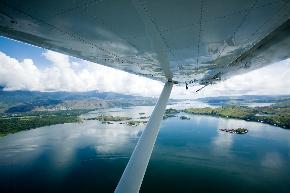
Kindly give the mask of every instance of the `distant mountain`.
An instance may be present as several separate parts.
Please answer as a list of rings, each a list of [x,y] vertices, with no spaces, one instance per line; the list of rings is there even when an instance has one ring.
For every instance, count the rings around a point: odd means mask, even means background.
[[[248,103],[272,103],[285,102],[290,100],[290,95],[244,95],[240,96],[225,96],[211,97],[207,97],[196,99],[196,100],[207,103],[213,105],[240,105]]]
[[[72,99],[78,99],[90,97],[90,98],[94,97],[94,98],[111,100],[112,99],[121,99],[119,98],[126,99],[132,99],[141,98],[138,96],[128,95],[111,92],[100,92],[96,91],[82,92],[49,92],[29,91],[4,91],[0,87],[0,96],[1,98],[12,97],[14,101],[14,99],[19,100],[28,98],[33,100],[38,98],[42,98],[67,99],[65,100]],[[149,97],[141,97],[142,98],[151,98]]]
[[[90,109],[106,107],[111,106],[119,106],[142,105],[154,105],[157,99],[155,98],[137,96],[121,94],[112,92],[100,92],[96,91],[82,92],[50,92],[28,91],[3,91],[3,87],[0,91],[0,112],[11,113],[16,113],[27,112],[35,110],[58,110],[77,109]]]
[[[61,101],[61,100],[48,99],[46,100],[38,100],[31,102],[26,102],[22,104],[18,104],[9,108],[4,112],[8,113],[21,112],[26,112],[34,110],[37,107],[47,107],[52,105],[56,105],[62,102]]]

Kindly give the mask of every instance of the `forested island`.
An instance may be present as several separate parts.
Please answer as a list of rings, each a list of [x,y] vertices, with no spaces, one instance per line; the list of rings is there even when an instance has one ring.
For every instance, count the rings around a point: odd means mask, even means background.
[[[133,119],[129,117],[116,116],[108,115],[98,115],[100,116],[90,118],[86,118],[86,120],[96,120],[104,122],[113,121],[125,121]]]
[[[1,116],[0,119],[0,136],[2,136],[6,135],[10,133],[15,133],[23,130],[27,130],[39,127],[52,125],[59,124],[77,122],[81,122],[79,115],[86,113],[89,110],[66,110],[68,111],[42,112],[31,112],[27,113],[11,114],[6,114]]]
[[[258,107],[236,106],[225,106],[214,108],[207,107],[203,108],[190,108],[182,110],[182,112],[193,114],[206,115],[222,117],[227,118],[233,118],[240,119],[248,121],[252,121],[270,124],[271,125],[278,126],[284,128],[290,129],[290,107],[286,104],[282,104],[278,103],[270,106],[262,107]]]

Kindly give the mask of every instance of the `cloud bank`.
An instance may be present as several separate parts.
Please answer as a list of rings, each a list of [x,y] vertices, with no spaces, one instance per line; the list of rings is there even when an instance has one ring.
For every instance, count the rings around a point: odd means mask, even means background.
[[[161,91],[163,83],[104,66],[90,62],[73,58],[62,54],[51,51],[45,51],[43,55],[50,65],[43,68],[38,67],[41,65],[34,64],[33,59],[25,59],[21,61],[11,57],[0,51],[0,85],[4,86],[4,90],[19,90],[42,91],[82,91],[97,90],[101,92],[115,92],[127,94],[146,96],[151,96],[158,97]],[[173,89],[172,98],[197,98],[207,96],[236,95],[255,94],[260,94],[264,95],[271,94],[290,94],[290,60],[288,59],[242,75],[235,76],[227,80],[214,85],[210,85],[198,93],[194,93],[199,87],[191,87],[187,91],[184,87],[176,86]]]
[[[74,60],[68,56],[51,51],[47,51],[42,54],[52,64],[42,69],[40,69],[34,64],[32,59],[24,59],[23,61],[19,61],[6,55],[0,51],[0,85],[4,86],[6,90],[19,90],[42,91],[81,91],[98,90],[102,92],[114,92],[146,96],[158,95],[161,91],[162,87],[162,83],[125,72],[82,60]]]

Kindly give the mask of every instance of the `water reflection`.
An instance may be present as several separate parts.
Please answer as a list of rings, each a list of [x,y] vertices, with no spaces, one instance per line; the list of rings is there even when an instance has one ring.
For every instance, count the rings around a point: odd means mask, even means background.
[[[290,153],[290,131],[264,124],[239,120],[193,115],[185,115],[191,118],[190,120],[180,120],[178,116],[164,120],[146,174],[142,188],[142,192],[172,192],[175,188],[181,192],[190,192],[194,190],[198,192],[244,192],[251,189],[272,192],[285,192],[289,189]],[[145,126],[130,127],[125,124],[103,124],[94,120],[82,122],[50,126],[22,132],[7,136],[0,139],[0,192],[9,192],[12,186],[17,192],[25,190],[29,192],[56,192],[50,187],[55,187],[62,192],[70,192],[74,191],[87,192],[83,190],[88,188],[88,192],[112,192],[121,174],[135,145]],[[91,112],[82,117],[92,117],[103,114],[126,116],[138,119],[142,116],[150,116],[153,107],[134,107],[123,109],[119,108],[105,109],[101,111]],[[231,134],[219,131],[223,128],[236,128],[245,127],[250,131],[244,135]],[[183,183],[181,179],[188,181],[181,188],[178,184]],[[206,188],[209,184],[212,189]]]
[[[19,154],[29,153],[29,158],[34,159],[33,155],[37,156],[48,150],[52,150],[52,157],[58,162],[70,161],[74,155],[74,149],[90,146],[94,146],[97,154],[108,153],[112,153],[124,148],[123,146],[128,145],[128,141],[133,139],[137,140],[145,126],[143,125],[132,127],[128,126],[125,124],[120,124],[116,123],[112,124],[102,124],[97,121],[86,121],[82,123],[73,123],[50,126],[17,133],[15,134],[4,137],[0,140],[0,150],[1,152],[0,163],[10,162],[6,158],[14,159],[12,160],[21,162],[25,161],[20,159]],[[146,114],[141,116],[149,116],[152,110],[152,107],[139,107],[135,108],[122,109],[120,108],[106,109],[96,112],[90,112],[82,117],[93,117],[99,114],[106,114],[124,116],[139,118],[139,111]]]
[[[261,165],[264,167],[268,167],[272,169],[281,169],[285,163],[284,162],[283,164],[284,160],[278,152],[268,152],[270,153],[266,153],[266,154],[262,160],[261,161]]]

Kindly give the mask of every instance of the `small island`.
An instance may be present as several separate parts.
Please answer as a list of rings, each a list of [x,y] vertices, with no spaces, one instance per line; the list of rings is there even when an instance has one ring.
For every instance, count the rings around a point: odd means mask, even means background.
[[[244,128],[238,128],[236,129],[220,129],[220,131],[231,133],[238,134],[244,134],[248,133],[248,130]]]
[[[132,126],[138,126],[142,124],[146,124],[148,122],[146,121],[142,121],[134,120],[130,120],[132,121],[128,121],[127,124],[127,125]]]
[[[108,122],[115,121],[113,122],[124,121],[130,120],[133,118],[127,117],[116,116],[108,115],[99,115],[99,116],[91,118],[87,118],[84,120],[95,120],[102,121],[102,123],[104,122]]]
[[[103,124],[113,124],[113,122],[119,122],[119,124],[125,124],[129,126],[138,126],[142,124],[145,124],[149,121],[141,120],[132,120],[132,118],[130,117],[113,116],[111,115],[98,115],[100,116],[89,118],[84,119],[87,120],[97,120],[101,122]],[[139,118],[141,119],[145,119],[149,117],[143,117],[145,118]]]
[[[190,118],[185,116],[180,116],[180,119],[183,120],[190,120]]]
[[[163,120],[173,117],[176,117],[176,113],[177,115],[180,111],[177,110],[172,108],[168,108],[170,109],[166,109],[163,117]]]

